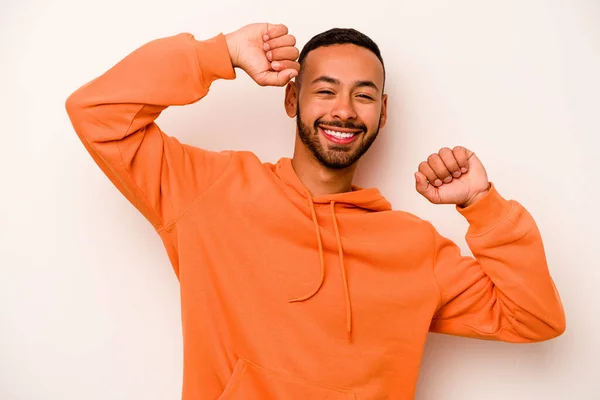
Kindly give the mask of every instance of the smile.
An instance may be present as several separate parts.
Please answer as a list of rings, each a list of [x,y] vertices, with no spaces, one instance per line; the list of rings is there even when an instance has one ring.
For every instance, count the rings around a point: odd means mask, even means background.
[[[320,126],[319,129],[322,133],[328,140],[337,144],[348,144],[354,141],[358,136],[361,131],[341,128],[337,128]]]

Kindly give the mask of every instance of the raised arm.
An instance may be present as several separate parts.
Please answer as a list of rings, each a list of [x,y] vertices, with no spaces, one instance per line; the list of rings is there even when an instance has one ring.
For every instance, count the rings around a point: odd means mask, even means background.
[[[485,339],[513,342],[536,342],[550,339],[562,334],[565,329],[565,317],[560,298],[549,272],[541,236],[532,217],[519,202],[505,200],[492,185],[489,192],[472,206],[459,210],[470,223],[466,239],[474,257],[462,256],[458,247],[451,241],[435,233],[435,252],[433,267],[440,291],[440,303],[430,329],[434,332]]]
[[[295,60],[298,55],[294,37],[289,34],[286,26],[263,23],[248,25],[226,35],[220,34],[210,39],[201,41],[186,33],[151,41],[132,52],[103,74],[75,91],[66,101],[66,108],[76,133],[94,160],[113,183],[134,206],[158,229],[175,220],[190,205],[217,182],[229,164],[231,153],[209,151],[183,144],[163,132],[154,120],[169,106],[190,104],[204,98],[215,79],[235,79],[235,68],[241,68],[256,82],[264,86],[283,86],[298,73],[299,65]],[[200,134],[215,134],[203,126],[189,128]]]
[[[428,161],[421,165],[417,174],[417,190],[432,202],[438,204],[455,204],[457,209],[470,223],[466,238],[474,257],[461,255],[458,246],[432,229],[432,234],[435,245],[432,267],[440,292],[440,300],[430,328],[432,332],[484,339],[514,342],[535,342],[551,339],[564,333],[566,323],[562,303],[548,269],[542,238],[533,218],[521,204],[513,200],[507,200],[500,195],[493,184],[489,183],[484,168],[474,153],[460,147],[453,150],[445,149],[429,157]]]
[[[75,131],[94,160],[111,181],[136,208],[158,229],[177,216],[179,212],[212,185],[225,170],[229,159],[229,154],[211,152],[181,144],[176,138],[166,135],[154,121],[168,106],[192,104],[204,97],[213,81],[220,78],[233,79],[235,75],[225,37],[220,35],[208,40],[198,41],[190,34],[185,33],[151,41],[132,52],[106,72],[75,91],[66,101],[66,108]],[[201,134],[211,134],[201,127],[189,128]]]

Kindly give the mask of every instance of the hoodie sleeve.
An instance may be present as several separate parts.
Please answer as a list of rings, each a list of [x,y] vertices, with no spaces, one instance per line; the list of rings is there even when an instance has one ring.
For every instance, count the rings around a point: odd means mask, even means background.
[[[462,256],[457,245],[435,232],[435,252],[433,266],[440,292],[440,302],[429,331],[474,338],[512,342],[539,342],[561,335],[565,329],[565,317],[560,298],[549,272],[541,236],[531,215],[518,202],[504,199],[492,184],[490,191],[476,203],[466,208],[456,208],[470,222],[466,240],[474,257]]]
[[[66,100],[66,110],[76,133],[90,155],[110,180],[129,201],[158,229],[172,221],[216,182],[228,165],[230,155],[226,152],[213,152],[185,145],[162,131],[155,121],[168,106],[192,104],[206,95],[212,82],[217,79],[235,79],[235,73],[231,63],[225,37],[221,34],[208,40],[198,41],[190,34],[184,34],[154,40],[135,50],[103,74],[76,90]],[[199,127],[199,134],[210,134]]]

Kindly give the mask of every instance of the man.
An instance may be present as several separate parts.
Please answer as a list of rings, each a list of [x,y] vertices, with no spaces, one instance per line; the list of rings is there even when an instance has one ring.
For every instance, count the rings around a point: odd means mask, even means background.
[[[229,34],[198,41],[190,33],[159,39],[141,46],[105,73],[70,95],[66,106],[75,130],[96,163],[131,203],[149,220],[163,241],[181,286],[184,351],[183,399],[410,399],[414,396],[420,362],[428,332],[521,343],[547,340],[562,334],[566,326],[562,305],[547,267],[542,240],[532,217],[519,203],[504,199],[489,180],[477,155],[464,147],[444,148],[420,164],[415,175],[416,190],[434,204],[453,204],[470,224],[466,239],[475,257],[462,257],[456,244],[438,234],[429,223],[410,214],[392,210],[390,203],[374,188],[364,189],[351,184],[358,162],[386,122],[385,70],[379,49],[368,37],[352,29],[332,29],[311,39],[299,57],[294,38],[283,25],[251,24]],[[235,79],[237,67],[262,86],[285,86],[285,112],[298,121],[293,159],[283,158],[276,163],[261,163],[253,153],[242,151],[209,151],[183,144],[161,131],[154,120],[169,106],[191,104],[204,97],[215,79]],[[198,126],[199,135],[218,134]]]

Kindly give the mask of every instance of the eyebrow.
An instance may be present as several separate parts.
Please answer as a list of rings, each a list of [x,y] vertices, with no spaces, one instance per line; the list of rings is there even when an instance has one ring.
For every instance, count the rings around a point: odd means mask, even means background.
[[[328,76],[323,75],[318,77],[311,82],[311,84],[314,84],[319,82],[323,82],[338,85],[341,83],[338,79]],[[373,82],[369,80],[361,80],[354,82],[354,87],[369,87],[379,91],[377,85]]]

